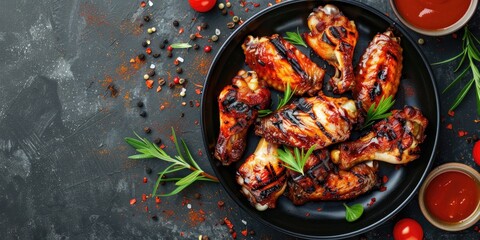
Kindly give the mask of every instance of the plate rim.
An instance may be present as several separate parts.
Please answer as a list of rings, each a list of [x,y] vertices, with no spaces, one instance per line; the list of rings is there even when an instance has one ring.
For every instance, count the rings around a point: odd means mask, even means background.
[[[287,1],[265,8],[252,16],[248,19],[238,28],[233,31],[222,45],[210,64],[208,72],[205,78],[204,89],[206,89],[212,74],[213,68],[218,62],[226,48],[240,32],[244,30],[249,23],[253,22],[264,15],[276,11],[280,8],[284,8],[292,4],[300,4],[313,3],[317,6],[328,4],[335,4],[335,2],[349,4],[358,8],[369,11],[389,24],[396,29],[406,38],[411,42],[414,49],[419,55],[426,68],[430,80],[433,88],[432,90],[435,98],[435,134],[431,153],[427,165],[418,182],[408,196],[392,211],[376,221],[372,224],[362,228],[342,234],[332,235],[309,235],[290,231],[275,225],[255,214],[251,214],[251,209],[247,209],[247,207],[237,201],[237,197],[233,191],[228,188],[223,178],[219,178],[220,183],[231,199],[244,211],[250,216],[262,223],[280,232],[288,234],[295,237],[299,237],[309,239],[341,239],[358,235],[374,229],[385,222],[403,209],[413,198],[417,193],[421,185],[432,166],[437,153],[440,123],[440,106],[435,77],[428,61],[423,52],[415,42],[406,28],[400,23],[376,9],[361,2],[344,0],[287,0]],[[204,126],[208,120],[204,113],[205,111],[206,91],[202,91],[200,123],[204,147],[207,153],[207,157],[212,168],[216,175],[219,176],[221,171],[216,166],[212,165],[216,159],[212,159]]]

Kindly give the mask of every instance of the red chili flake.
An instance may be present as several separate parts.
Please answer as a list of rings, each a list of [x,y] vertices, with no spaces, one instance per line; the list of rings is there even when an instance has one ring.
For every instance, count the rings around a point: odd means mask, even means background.
[[[148,181],[147,177],[144,177],[143,179],[143,183],[147,183]]]
[[[447,124],[446,128],[451,130],[453,127],[451,123]]]
[[[260,3],[254,3],[253,6],[255,7],[259,7],[260,5]]]
[[[161,201],[160,197],[156,196],[155,198],[155,202],[156,204],[160,204],[161,202]]]
[[[382,181],[384,184],[388,182],[389,179],[388,176],[384,175],[382,178]]]
[[[225,216],[224,221],[225,223],[229,229],[233,229],[234,226],[233,225],[230,220],[226,217]]]
[[[206,45],[204,48],[204,52],[208,53],[211,52],[212,49],[211,46]]]
[[[174,65],[177,66],[178,66],[180,62],[179,62],[178,58],[174,60]]]
[[[310,215],[310,213],[308,212],[304,215],[307,217],[311,216]]]
[[[146,194],[142,194],[142,202],[145,202],[147,199],[147,195]]]
[[[217,206],[220,208],[222,208],[224,205],[225,204],[224,201],[220,200],[217,202]]]
[[[156,92],[160,92],[162,90],[161,86],[158,86],[156,90]]]
[[[137,200],[134,198],[133,197],[130,201],[130,205],[134,205],[135,204]]]
[[[195,93],[198,95],[201,95],[202,94],[202,90],[200,89],[195,89]]]
[[[182,27],[181,27],[178,32],[178,34],[182,34],[184,32],[184,28]]]
[[[165,149],[167,147],[163,144],[158,147],[161,149]]]
[[[319,212],[322,211],[322,208],[317,208],[318,213]]]
[[[387,187],[383,186],[381,186],[379,190],[381,192],[383,192],[387,190]]]
[[[203,38],[203,36],[198,32],[196,33],[195,34],[196,38]]]
[[[152,52],[151,48],[146,48],[146,53],[150,55]]]
[[[198,107],[200,106],[200,102],[197,100],[195,100],[195,106]]]
[[[449,116],[454,117],[455,113],[453,110],[449,110],[448,113]]]
[[[197,27],[197,31],[201,31],[202,30],[202,26],[200,25],[198,26]]]
[[[249,12],[249,8],[245,8],[245,12]]]
[[[235,15],[233,11],[229,11],[229,15],[232,16],[234,16]]]
[[[203,151],[202,153],[201,149],[200,150],[199,148],[197,153],[200,157],[201,156],[203,155]]]
[[[366,205],[369,206],[369,207],[373,205],[376,201],[376,198],[371,198],[370,202]]]
[[[180,236],[184,237],[182,236],[184,236],[184,232],[180,232]]]
[[[143,0],[140,4],[140,5],[142,8],[146,7],[146,2],[144,1]]]
[[[179,84],[180,80],[180,79],[177,75],[173,80],[175,84]]]
[[[238,234],[234,231],[234,233],[233,231],[231,235],[233,239],[236,239],[237,235]]]
[[[167,51],[173,51],[173,47],[172,46],[168,46],[167,49]]]
[[[267,6],[269,7],[274,5],[272,3],[268,3]]]
[[[198,126],[199,125],[199,121],[197,119],[196,121],[195,119],[194,124]]]
[[[247,236],[248,232],[246,228],[245,230],[242,230],[241,233],[243,236]]]
[[[164,104],[163,106],[162,104],[160,107],[160,110],[164,110],[165,108]]]
[[[149,79],[149,80],[146,81],[146,85],[148,89],[149,89],[153,88],[154,81]]]
[[[458,136],[461,137],[462,137],[468,134],[468,132],[467,131],[459,130],[458,132]]]

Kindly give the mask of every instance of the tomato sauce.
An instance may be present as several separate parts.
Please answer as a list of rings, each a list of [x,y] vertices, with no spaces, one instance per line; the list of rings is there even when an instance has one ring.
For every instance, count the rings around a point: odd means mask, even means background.
[[[479,186],[473,178],[466,174],[456,171],[450,171],[442,173],[434,178],[427,187],[425,193],[425,201],[428,211],[435,217],[440,220],[453,223],[462,221],[473,213],[477,207],[480,201]]]
[[[442,29],[451,26],[461,18],[463,17],[470,5],[472,0],[395,0],[395,6],[403,18],[411,24],[419,28],[430,30]]]

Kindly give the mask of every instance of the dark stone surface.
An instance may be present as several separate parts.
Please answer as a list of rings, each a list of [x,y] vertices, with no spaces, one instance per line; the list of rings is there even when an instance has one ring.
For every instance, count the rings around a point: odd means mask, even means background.
[[[187,1],[163,0],[153,2],[153,7],[141,8],[140,1],[88,1],[82,0],[62,1],[47,0],[43,1],[0,1],[0,233],[3,239],[196,239],[202,234],[214,239],[229,239],[228,227],[218,222],[226,217],[234,224],[239,239],[292,239],[259,223],[239,209],[223,190],[220,184],[199,183],[175,196],[161,198],[161,204],[156,205],[153,198],[142,203],[142,193],[149,194],[156,179],[154,175],[167,165],[157,160],[131,160],[126,157],[135,152],[124,143],[123,138],[138,133],[144,136],[143,127],[152,127],[149,139],[161,138],[168,152],[173,154],[174,147],[169,139],[171,126],[185,140],[203,169],[212,172],[201,141],[199,97],[195,90],[200,89],[210,62],[224,41],[232,31],[225,25],[232,20],[230,15],[223,16],[218,9],[201,14],[190,9]],[[451,118],[446,111],[459,89],[440,95],[442,119],[437,157],[433,167],[446,162],[463,162],[479,170],[471,158],[472,144],[465,139],[479,133],[473,92],[468,95]],[[368,239],[390,239],[393,226],[399,219],[406,217],[417,219],[425,229],[425,239],[478,239],[480,235],[471,228],[460,232],[451,233],[437,229],[427,222],[420,212],[416,197],[400,213],[374,230],[362,235]],[[461,49],[462,30],[455,35],[440,37],[426,37],[411,32],[414,39],[422,38],[426,41],[421,47],[429,62],[436,62],[455,55]],[[164,38],[172,42],[186,42],[202,22],[207,22],[210,27],[200,32],[205,38],[194,40],[201,46],[199,50],[173,50],[173,58],[167,58],[167,52],[158,47]],[[158,94],[155,89],[147,90],[142,78],[151,63],[156,64],[156,77],[163,77],[168,82]],[[443,90],[455,76],[455,63],[434,67],[438,90]],[[185,58],[180,76],[187,79],[185,98],[179,97],[180,87],[169,88],[168,85],[176,74],[173,60],[179,56]],[[145,64],[132,64],[128,61],[144,51],[141,42],[151,38],[153,53],[162,53],[158,59],[148,58]],[[231,11],[245,20],[267,6],[268,1],[258,0],[259,8],[249,5],[248,13],[237,1],[233,1]],[[361,0],[390,16],[394,16],[385,0]],[[480,15],[478,11],[470,22],[470,29],[480,37]],[[207,37],[213,35],[217,27],[221,32],[219,42],[208,42]],[[255,235],[244,237],[239,232],[244,229],[254,229]],[[113,84],[119,95],[114,98],[107,88]],[[148,36],[145,28],[156,26],[157,33]],[[456,135],[458,130],[468,131],[468,136],[460,138]],[[211,45],[213,50],[207,54],[202,51],[204,45]],[[145,24],[142,17],[149,13],[152,19]],[[139,116],[140,110],[148,112],[146,119]],[[145,166],[154,169],[152,174],[145,173]],[[142,109],[136,107],[139,100],[145,102]],[[217,205],[218,200],[226,202],[222,208]],[[179,28],[172,25],[174,20],[179,20]],[[133,207],[129,202],[134,198],[138,201]],[[205,217],[203,222],[194,221],[199,217]],[[450,122],[454,130],[445,128]],[[202,194],[200,200],[195,197],[196,193]],[[152,220],[152,216],[158,216],[158,221]],[[144,176],[149,180],[143,184]]]

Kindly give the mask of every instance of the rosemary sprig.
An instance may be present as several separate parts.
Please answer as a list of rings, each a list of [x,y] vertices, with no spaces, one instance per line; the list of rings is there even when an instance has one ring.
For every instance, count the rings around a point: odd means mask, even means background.
[[[394,105],[395,101],[394,99],[393,101],[393,96],[390,96],[386,98],[382,97],[378,104],[378,107],[375,102],[369,107],[364,125],[361,129],[363,129],[371,125],[377,120],[383,119],[389,117],[391,114],[391,112],[386,112]]]
[[[279,102],[276,108],[276,110],[277,110],[286,105],[291,99],[295,93],[295,90],[292,91],[290,85],[291,84],[287,84],[286,89],[284,93],[284,97],[282,98],[280,98]],[[262,109],[264,110],[259,110],[259,117],[264,117],[272,113],[273,111],[270,109]]]
[[[287,37],[286,35],[284,38],[284,39],[295,45],[299,45],[303,46],[307,48],[309,46],[307,46],[299,32],[299,30],[297,27],[297,32],[286,32]]]
[[[157,158],[171,164],[161,172],[160,172],[153,190],[152,196],[171,196],[178,193],[196,181],[209,181],[218,182],[217,178],[203,171],[195,161],[192,156],[185,142],[181,138],[181,146],[182,144],[184,154],[182,154],[174,129],[172,127],[172,133],[174,142],[178,155],[173,157],[169,156],[166,152],[153,143],[152,143],[145,138],[142,138],[135,133],[135,134],[138,139],[128,137],[124,139],[129,145],[136,149],[139,154],[129,156],[130,159],[142,159]],[[157,190],[161,182],[167,182],[170,181],[175,181],[176,188],[172,192],[164,194],[157,194]],[[164,178],[165,174],[170,174],[187,169],[193,172],[184,177],[180,178]]]
[[[280,160],[281,160],[285,163],[286,163],[285,167],[301,174],[304,175],[304,171],[303,170],[306,163],[309,157],[316,147],[316,145],[314,145],[309,148],[307,152],[305,154],[303,147],[300,151],[300,149],[295,147],[293,150],[293,155],[292,153],[288,148],[284,146],[284,150],[280,149],[277,149],[277,154]]]
[[[193,46],[187,43],[174,43],[170,45],[171,47],[175,49],[178,48],[189,48]]]
[[[439,62],[432,64],[433,65],[437,65],[451,62],[461,57],[461,59],[454,72],[457,72],[464,64],[466,59],[468,59],[468,63],[464,70],[441,92],[444,93],[449,90],[462,79],[467,75],[467,71],[470,69],[472,77],[463,87],[458,94],[455,99],[449,110],[455,110],[463,100],[475,82],[477,109],[477,115],[480,115],[480,72],[476,64],[480,63],[480,52],[477,47],[476,44],[480,45],[480,41],[469,30],[466,25],[464,29],[464,34],[462,40],[462,51],[457,55],[449,59]]]

